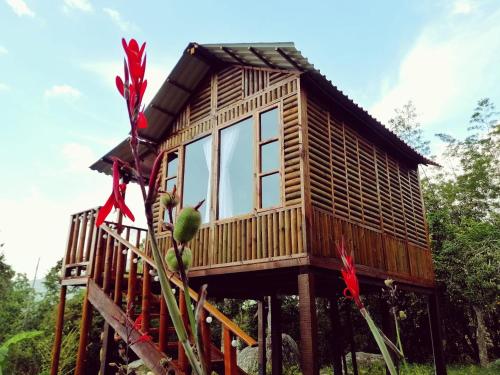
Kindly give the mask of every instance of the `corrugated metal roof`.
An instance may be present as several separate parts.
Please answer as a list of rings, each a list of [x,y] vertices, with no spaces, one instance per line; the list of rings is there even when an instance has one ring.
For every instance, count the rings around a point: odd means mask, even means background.
[[[264,67],[288,71],[300,72],[305,80],[316,86],[344,109],[358,118],[389,147],[400,149],[406,158],[418,163],[429,164],[435,163],[421,155],[393,133],[340,90],[318,70],[297,50],[292,42],[279,43],[206,44],[190,43],[168,77],[147,107],[145,112],[149,122],[149,128],[140,130],[140,136],[154,144],[162,141],[168,130],[199,84],[210,70],[229,65],[240,65],[256,67]],[[121,143],[92,165],[91,169],[110,174],[110,156],[116,156],[128,162],[132,161],[127,138]],[[148,147],[142,146],[141,150],[147,170],[152,165],[153,157]]]

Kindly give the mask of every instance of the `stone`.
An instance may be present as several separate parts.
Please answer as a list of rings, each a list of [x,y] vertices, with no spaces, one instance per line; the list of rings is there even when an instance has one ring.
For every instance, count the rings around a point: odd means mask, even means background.
[[[299,367],[299,362],[300,360],[298,346],[294,339],[289,334],[282,334],[282,345],[283,367],[287,368],[295,366]],[[246,347],[239,352],[237,356],[237,363],[239,367],[249,375],[258,373],[258,347]],[[270,338],[268,337],[266,341],[266,353],[267,365],[270,366],[271,360],[271,347]]]
[[[356,358],[358,365],[364,366],[368,366],[374,364],[378,362],[384,363],[383,355],[379,354],[371,353],[360,352],[356,352]],[[349,352],[346,356],[346,361],[347,363],[351,363],[351,353]]]

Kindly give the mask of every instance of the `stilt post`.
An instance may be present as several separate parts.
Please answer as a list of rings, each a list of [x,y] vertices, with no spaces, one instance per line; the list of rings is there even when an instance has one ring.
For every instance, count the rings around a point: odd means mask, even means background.
[[[271,355],[272,375],[282,375],[282,343],[281,320],[281,300],[275,295],[270,296],[271,328]]]
[[[302,371],[304,375],[319,375],[319,370],[317,344],[317,321],[315,299],[315,279],[314,274],[307,272],[298,275],[299,310],[301,359]]]
[[[258,367],[259,375],[266,375],[266,312],[265,299],[260,299],[258,302]]]
[[[428,312],[431,336],[432,346],[434,358],[435,374],[438,375],[447,375],[447,371],[446,366],[443,348],[443,337],[441,323],[442,325],[439,308],[437,293],[434,293],[428,296]]]
[[[62,339],[62,334],[64,323],[64,316],[66,296],[67,287],[62,284],[60,291],[60,296],[59,301],[57,318],[56,325],[54,343],[52,352],[51,375],[57,375],[58,371]]]
[[[80,335],[76,366],[75,375],[83,375],[86,373],[85,370],[86,352],[89,332],[92,319],[92,306],[88,298],[88,288],[83,302],[82,312],[82,316],[80,328]]]
[[[343,335],[337,303],[337,299],[335,295],[329,297],[330,312],[331,334],[330,341],[332,345],[333,353],[333,363],[334,375],[343,375],[342,367],[343,341]]]

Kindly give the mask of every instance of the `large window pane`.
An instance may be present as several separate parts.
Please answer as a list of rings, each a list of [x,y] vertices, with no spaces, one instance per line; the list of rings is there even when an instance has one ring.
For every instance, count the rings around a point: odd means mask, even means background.
[[[204,199],[205,201],[200,209],[204,224],[209,221],[210,193],[211,159],[212,141],[212,137],[209,136],[187,145],[185,149],[183,189],[183,206],[193,206]]]
[[[260,140],[263,141],[272,138],[278,137],[279,133],[279,112],[277,108],[265,112],[260,115]]]
[[[279,150],[279,145],[277,141],[273,141],[275,142],[268,143],[261,146],[261,172],[263,173],[268,172],[279,169],[279,163],[280,159]]]
[[[168,155],[167,170],[167,178],[170,177],[175,176],[177,175],[178,165],[178,159],[177,152],[173,152]]]
[[[253,208],[253,147],[254,149],[252,119],[250,118],[231,126],[223,129],[220,133],[219,188],[218,194],[219,218],[226,218],[251,212]]]
[[[268,175],[261,177],[261,182],[262,208],[266,208],[280,205],[280,183],[279,172],[274,174]]]

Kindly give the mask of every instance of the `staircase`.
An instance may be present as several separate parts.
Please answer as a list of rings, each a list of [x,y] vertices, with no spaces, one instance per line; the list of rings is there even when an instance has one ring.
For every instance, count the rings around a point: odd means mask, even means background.
[[[92,310],[96,311],[102,316],[109,327],[125,342],[129,341],[129,348],[156,374],[190,374],[189,364],[181,344],[178,342],[156,275],[156,267],[150,255],[143,247],[148,234],[144,229],[107,222],[97,229],[94,224],[97,208],[72,215],[62,280],[63,289],[68,285],[86,285],[87,291],[82,313],[81,335],[75,374],[85,374],[86,345]],[[210,370],[218,373],[235,375],[244,373],[236,364],[236,348],[232,346],[233,340],[252,346],[258,345],[256,341],[244,332],[233,322],[210,303],[205,301],[200,333],[205,348],[210,348],[208,355]],[[188,318],[181,282],[174,274],[170,274],[170,282],[175,290],[182,316],[187,327]],[[211,333],[214,328],[221,329],[223,352],[214,342]],[[109,348],[113,343],[113,337],[104,334],[103,348]],[[53,352],[57,352],[58,330],[62,330],[62,322],[59,318]],[[105,372],[110,359],[101,357],[101,371]],[[196,301],[199,295],[190,289],[190,297]],[[53,374],[58,361],[58,354],[53,357]]]

